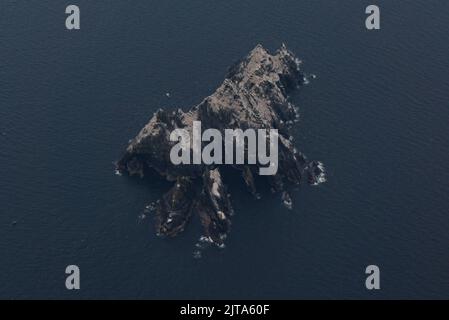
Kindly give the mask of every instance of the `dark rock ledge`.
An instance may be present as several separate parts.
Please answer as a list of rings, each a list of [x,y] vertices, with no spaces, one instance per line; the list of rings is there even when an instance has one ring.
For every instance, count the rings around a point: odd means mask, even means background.
[[[174,236],[182,232],[193,214],[198,214],[203,228],[203,234],[197,245],[198,249],[211,244],[224,248],[224,241],[230,229],[233,210],[227,188],[223,181],[220,166],[193,165],[173,165],[170,160],[170,149],[176,143],[170,141],[170,133],[177,128],[192,130],[193,121],[201,120],[203,132],[208,128],[223,129],[272,128],[279,130],[279,164],[277,173],[272,176],[267,176],[262,180],[268,183],[273,193],[279,193],[286,207],[291,208],[292,204],[289,190],[304,179],[310,184],[315,185],[325,180],[324,168],[319,161],[309,161],[295,147],[290,133],[291,127],[299,118],[298,109],[288,101],[288,94],[302,85],[307,80],[300,67],[301,61],[297,58],[283,45],[272,55],[259,44],[243,59],[230,68],[223,83],[213,94],[206,98],[198,105],[185,112],[179,109],[175,111],[158,110],[148,123],[130,143],[121,159],[115,165],[119,172],[143,177],[150,168],[166,179],[174,182],[174,186],[154,205],[156,216],[156,230],[159,235]],[[258,165],[234,165],[233,168],[240,171],[244,182],[255,197],[259,197],[257,190]],[[201,255],[198,250],[195,255]]]

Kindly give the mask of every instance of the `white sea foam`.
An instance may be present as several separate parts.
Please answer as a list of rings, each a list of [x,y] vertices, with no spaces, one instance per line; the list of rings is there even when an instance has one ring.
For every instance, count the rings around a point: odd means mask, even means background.
[[[318,185],[327,181],[325,168],[322,162],[318,162],[317,167],[318,168],[322,171],[321,172],[316,178],[316,182],[311,185],[315,186]]]

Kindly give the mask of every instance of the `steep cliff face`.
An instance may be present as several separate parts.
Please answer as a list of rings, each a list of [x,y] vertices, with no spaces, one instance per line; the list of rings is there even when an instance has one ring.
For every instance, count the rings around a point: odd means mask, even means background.
[[[149,122],[130,143],[124,155],[117,163],[117,170],[126,174],[143,176],[148,169],[154,170],[169,181],[173,181],[174,185],[155,206],[157,232],[161,235],[174,236],[183,231],[186,224],[194,213],[199,215],[204,233],[200,239],[199,248],[205,243],[224,246],[224,241],[230,229],[233,210],[228,193],[221,174],[220,166],[209,166],[202,164],[188,164],[174,165],[170,160],[170,150],[176,143],[170,141],[170,133],[177,128],[192,132],[193,121],[201,121],[202,129],[214,128],[222,132],[226,129],[277,129],[279,134],[278,169],[276,174],[265,179],[274,193],[281,193],[284,204],[288,207],[292,207],[289,188],[300,183],[304,176],[309,184],[317,184],[325,180],[324,168],[320,162],[309,160],[295,148],[293,140],[289,133],[291,127],[299,118],[297,108],[288,101],[288,94],[303,84],[305,79],[300,67],[300,62],[284,45],[272,55],[259,44],[243,59],[230,69],[224,81],[213,94],[204,99],[201,103],[186,112],[181,110],[171,111],[158,110]],[[240,170],[245,184],[255,197],[259,196],[256,188],[257,184],[258,165],[232,165],[236,170]]]

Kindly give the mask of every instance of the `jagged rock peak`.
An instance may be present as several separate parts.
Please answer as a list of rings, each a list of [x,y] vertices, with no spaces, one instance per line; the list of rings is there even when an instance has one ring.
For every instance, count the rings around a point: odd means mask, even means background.
[[[172,111],[158,110],[147,124],[129,144],[125,152],[117,164],[117,170],[128,175],[144,176],[149,170],[153,170],[169,181],[173,181],[174,185],[155,205],[157,233],[162,236],[174,236],[182,232],[193,214],[199,215],[203,228],[203,234],[197,247],[202,249],[205,244],[214,244],[222,248],[230,229],[233,209],[220,165],[188,164],[174,165],[170,159],[170,151],[175,142],[170,141],[170,134],[174,129],[182,128],[191,134],[194,121],[201,121],[202,129],[214,128],[222,131],[226,129],[277,129],[279,133],[278,166],[277,173],[262,181],[268,183],[272,191],[281,195],[286,207],[291,208],[293,204],[289,194],[292,187],[299,184],[304,177],[312,186],[325,181],[324,167],[321,162],[307,160],[305,156],[297,150],[290,132],[292,125],[299,119],[297,109],[288,99],[288,93],[303,85],[304,77],[300,67],[301,61],[283,44],[274,54],[270,54],[260,43],[244,58],[230,68],[223,83],[210,95],[197,105],[185,112],[181,110]],[[249,191],[256,198],[260,197],[257,187],[260,182],[258,178],[259,165],[232,165],[233,169],[239,171]]]

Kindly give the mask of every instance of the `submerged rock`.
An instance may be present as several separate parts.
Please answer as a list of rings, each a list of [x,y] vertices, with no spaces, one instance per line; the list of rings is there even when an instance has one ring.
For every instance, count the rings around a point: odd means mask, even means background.
[[[213,94],[204,99],[201,103],[186,112],[179,109],[171,112],[160,109],[153,116],[149,122],[129,144],[124,154],[116,165],[117,172],[143,177],[148,170],[153,170],[166,179],[173,182],[174,186],[155,204],[156,226],[157,234],[163,236],[175,236],[183,231],[193,214],[199,215],[203,228],[203,232],[194,255],[200,258],[202,248],[207,244],[214,244],[219,247],[224,247],[224,241],[230,230],[233,211],[228,192],[222,176],[221,166],[208,166],[203,164],[175,165],[170,161],[170,151],[175,142],[170,142],[170,133],[179,127],[192,133],[193,121],[201,121],[203,129],[214,128],[222,132],[226,129],[277,129],[279,134],[278,172],[274,175],[264,177],[263,182],[269,184],[273,192],[281,194],[283,203],[288,208],[292,208],[292,201],[288,191],[292,186],[299,185],[304,175],[309,183],[314,185],[325,181],[324,167],[321,162],[307,160],[305,156],[296,149],[290,131],[291,127],[299,117],[296,107],[288,101],[288,94],[303,85],[306,78],[300,68],[301,61],[292,54],[284,45],[272,55],[259,44],[242,60],[231,67],[224,81]],[[256,198],[261,197],[256,188],[258,177],[258,165],[232,165],[236,170],[240,170],[243,180],[251,194]]]

